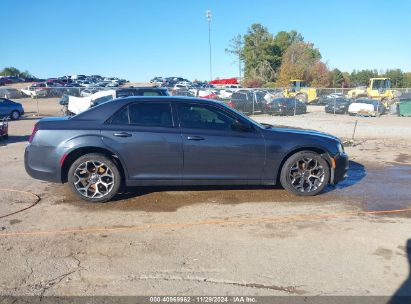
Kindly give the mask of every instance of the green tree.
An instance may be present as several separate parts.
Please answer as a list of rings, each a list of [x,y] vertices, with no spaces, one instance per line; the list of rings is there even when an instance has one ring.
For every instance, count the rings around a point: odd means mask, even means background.
[[[411,72],[406,72],[408,73],[404,73],[404,87],[409,88],[411,88]]]
[[[271,81],[275,79],[275,74],[281,63],[281,50],[279,46],[275,44],[272,34],[268,32],[267,28],[258,23],[256,24],[252,24],[248,30],[246,35],[244,35],[244,45],[242,55],[245,64],[244,75],[246,79],[256,79],[265,82]]]
[[[14,67],[7,67],[3,69],[0,73],[3,76],[12,76],[19,77],[20,73],[21,73],[20,70]]]
[[[225,52],[231,55],[233,55],[237,57],[238,63],[239,73],[239,77],[241,80],[242,70],[242,64],[243,44],[243,37],[239,34],[238,34],[230,40],[230,42],[229,47],[225,49]]]
[[[357,86],[367,86],[370,78],[377,77],[378,77],[378,72],[375,70],[364,70],[358,71],[354,70],[351,74],[351,81],[352,85]]]
[[[14,67],[6,67],[0,72],[0,76],[11,76],[23,78],[34,78],[34,76],[27,71],[28,70],[22,71]]]
[[[274,43],[280,48],[281,52],[281,54],[285,54],[284,53],[290,45],[294,43],[303,42],[304,40],[303,36],[299,33],[298,32],[293,30],[289,32],[283,31],[278,32],[274,38]]]
[[[334,68],[330,73],[331,86],[334,88],[338,88],[342,86],[345,81],[343,73],[339,70],[340,69]]]
[[[399,69],[390,69],[392,70],[387,70],[385,74],[383,76],[391,79],[391,84],[393,88],[399,88],[404,87],[404,73]]]

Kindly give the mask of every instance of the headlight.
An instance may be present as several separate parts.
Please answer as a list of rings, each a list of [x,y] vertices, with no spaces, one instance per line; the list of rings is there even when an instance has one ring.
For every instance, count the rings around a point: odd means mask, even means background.
[[[338,145],[338,150],[340,154],[344,153],[344,148],[342,144],[340,142]]]

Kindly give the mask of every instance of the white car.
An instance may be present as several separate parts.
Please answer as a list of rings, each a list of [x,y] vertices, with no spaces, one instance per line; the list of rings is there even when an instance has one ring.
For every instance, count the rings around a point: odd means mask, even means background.
[[[376,117],[384,113],[385,109],[383,105],[379,101],[371,99],[358,99],[358,100],[350,104],[349,108],[348,109],[348,114],[351,115],[355,115],[372,116]]]
[[[46,87],[44,86],[38,86],[32,85],[34,86],[28,86],[20,90],[23,95],[28,96],[32,98],[45,97],[47,97],[48,93],[48,91]]]
[[[218,98],[225,99],[230,99],[233,93],[233,90],[227,89],[223,89],[219,91],[217,95],[220,97]]]
[[[174,86],[173,90],[182,90],[180,89],[188,90],[192,87],[191,86],[186,84],[178,83]]]
[[[191,92],[195,97],[204,98],[209,98],[214,99],[219,96],[216,94],[216,90],[206,89],[190,89],[189,92]]]
[[[188,81],[180,81],[175,84],[178,85],[192,86],[192,83]]]
[[[86,97],[82,97],[68,96],[68,109],[71,113],[78,114],[84,111],[85,111],[94,105],[94,104],[102,102],[111,100],[116,98],[116,91],[114,90],[107,90],[103,91],[100,91],[92,94]]]

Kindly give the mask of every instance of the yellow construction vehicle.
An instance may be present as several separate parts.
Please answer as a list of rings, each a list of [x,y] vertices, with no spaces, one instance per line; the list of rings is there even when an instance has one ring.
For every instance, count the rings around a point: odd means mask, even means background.
[[[379,100],[386,106],[393,103],[397,97],[401,94],[397,91],[391,89],[391,82],[390,78],[385,78],[381,77],[379,78],[369,78],[369,82],[367,87],[361,87],[351,90],[347,92],[348,97],[355,98],[366,97]]]
[[[283,93],[285,97],[294,97],[298,100],[305,103],[312,103],[318,101],[318,93],[316,88],[313,88],[307,87],[306,83],[302,80],[298,79],[293,79],[291,80],[290,81],[290,87],[284,90],[284,93]]]

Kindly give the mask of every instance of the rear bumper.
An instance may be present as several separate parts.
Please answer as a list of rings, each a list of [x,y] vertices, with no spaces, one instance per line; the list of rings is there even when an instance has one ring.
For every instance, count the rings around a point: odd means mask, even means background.
[[[58,172],[58,170],[51,170],[47,168],[44,166],[42,166],[41,161],[36,165],[34,160],[35,160],[30,154],[30,145],[28,145],[25,150],[24,159],[25,169],[26,171],[32,178],[50,182],[58,183],[62,183],[61,176]],[[48,156],[43,156],[43,158]]]
[[[332,169],[331,180],[331,184],[336,184],[341,181],[345,179],[347,177],[347,173],[349,168],[349,158],[347,154],[345,153],[340,153],[333,157],[333,158],[335,162],[335,168]]]

